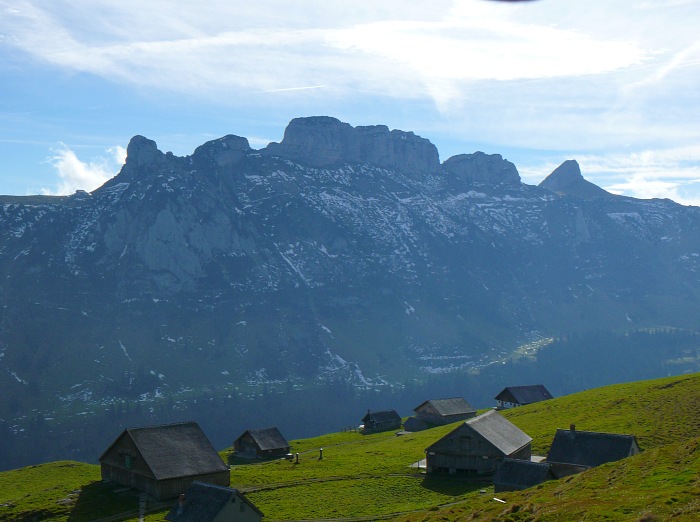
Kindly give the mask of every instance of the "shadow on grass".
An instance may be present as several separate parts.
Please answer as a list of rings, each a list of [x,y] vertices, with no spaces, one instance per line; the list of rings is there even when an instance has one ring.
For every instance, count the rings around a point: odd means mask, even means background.
[[[437,475],[427,475],[423,480],[422,485],[425,488],[438,493],[449,496],[460,496],[472,492],[476,492],[492,486],[491,477],[460,476]]]
[[[138,494],[131,490],[115,490],[115,485],[99,481],[95,481],[82,488],[67,519],[70,522],[85,522],[97,520],[119,514],[136,510],[138,513],[139,503]]]

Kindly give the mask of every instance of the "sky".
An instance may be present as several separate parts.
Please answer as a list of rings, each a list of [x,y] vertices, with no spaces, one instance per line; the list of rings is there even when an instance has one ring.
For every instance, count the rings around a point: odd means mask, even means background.
[[[524,183],[538,184],[563,161],[576,158],[586,179],[612,192],[640,198],[669,198],[686,205],[700,205],[700,3],[696,0],[538,0],[514,2],[487,0],[312,0],[283,1],[194,0],[0,0],[0,195],[70,194],[79,189],[92,191],[120,171],[130,137],[140,134],[156,141],[160,149],[183,157],[205,142],[231,133],[248,138],[253,149],[282,139],[286,124],[295,117],[330,115],[354,126],[381,124],[420,135],[435,144],[443,161],[453,155],[478,151],[500,155],[516,164]]]

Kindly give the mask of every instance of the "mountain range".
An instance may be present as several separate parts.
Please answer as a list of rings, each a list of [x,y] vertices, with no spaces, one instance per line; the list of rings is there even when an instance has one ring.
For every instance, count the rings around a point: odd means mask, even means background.
[[[79,191],[70,196],[0,196],[0,387],[7,398],[0,407],[0,418],[15,435],[26,429],[30,418],[78,418],[126,401],[176,404],[204,397],[253,397],[268,389],[298,390],[337,381],[358,389],[393,389],[436,376],[478,372],[524,351],[531,354],[554,340],[593,331],[696,331],[700,290],[700,209],[661,199],[641,200],[612,194],[584,179],[576,160],[565,161],[537,187],[523,183],[515,165],[497,154],[460,154],[441,162],[436,147],[424,137],[380,125],[355,127],[328,116],[292,119],[281,141],[256,151],[246,138],[230,135],[205,143],[185,158],[162,152],[152,140],[136,135],[128,145],[126,161],[118,175],[91,193]]]

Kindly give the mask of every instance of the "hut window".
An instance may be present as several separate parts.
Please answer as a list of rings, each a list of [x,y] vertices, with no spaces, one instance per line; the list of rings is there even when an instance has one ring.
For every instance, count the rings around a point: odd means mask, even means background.
[[[132,467],[132,459],[131,455],[125,454],[124,457],[125,468],[130,470]]]

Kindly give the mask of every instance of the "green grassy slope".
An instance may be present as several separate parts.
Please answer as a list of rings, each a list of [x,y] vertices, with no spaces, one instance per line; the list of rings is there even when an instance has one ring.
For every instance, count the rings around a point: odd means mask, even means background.
[[[472,495],[459,504],[441,509],[416,513],[399,518],[406,521],[455,520],[551,521],[568,520],[656,520],[693,521],[700,519],[700,374],[604,387],[505,412],[505,416],[533,437],[533,452],[546,455],[556,428],[567,428],[571,422],[580,430],[636,434],[643,454],[615,463],[611,463],[559,481],[553,481],[525,491],[494,494],[491,488],[486,495]],[[505,505],[493,500],[494,496],[506,501]]]
[[[100,482],[100,466],[70,461],[61,461],[23,468],[0,473],[0,520],[56,520],[89,521],[98,519],[110,513],[119,513],[138,509],[138,496],[130,492],[115,494],[110,487]]]
[[[700,439],[696,438],[682,442],[655,448],[619,462],[607,464],[580,474],[557,481],[552,481],[521,492],[507,492],[495,494],[491,488],[487,494],[473,495],[454,505],[428,511],[422,511],[396,518],[404,522],[429,521],[527,521],[550,522],[587,520],[592,521],[661,521],[670,520],[687,522],[700,520]],[[504,500],[505,504],[494,499]]]
[[[364,436],[355,432],[331,434],[292,442],[292,451],[300,453],[300,462],[281,460],[250,464],[232,463],[231,485],[242,490],[266,515],[266,520],[352,519],[445,520],[638,520],[647,515],[650,520],[700,520],[700,374],[605,387],[505,412],[505,416],[533,437],[533,452],[545,455],[556,429],[574,424],[581,430],[636,434],[643,451],[641,455],[558,481],[549,482],[526,491],[494,494],[488,482],[455,481],[444,478],[429,478],[410,465],[424,457],[424,448],[455,427],[448,426],[400,437],[387,433]],[[99,466],[72,462],[61,462],[0,473],[0,520],[90,520],[137,508],[137,498],[127,493],[113,495],[99,480]],[[150,521],[162,520],[166,510],[146,517]],[[492,500],[496,495],[507,504]],[[221,454],[228,459],[228,449]],[[323,460],[318,450],[323,447]]]
[[[507,418],[533,437],[533,452],[545,455],[557,428],[568,428],[573,422],[579,430],[635,434],[642,449],[652,449],[662,445],[681,441],[700,435],[700,374],[682,376],[603,387],[505,412]]]

